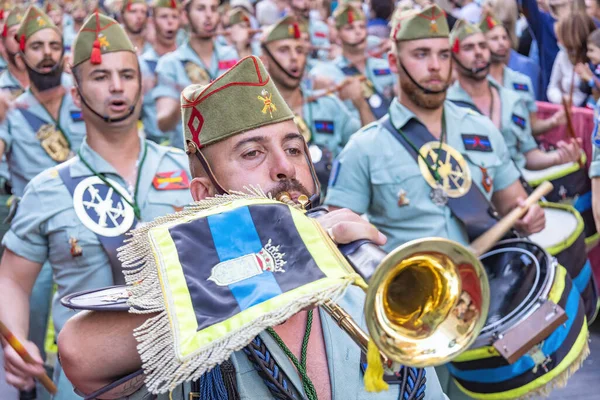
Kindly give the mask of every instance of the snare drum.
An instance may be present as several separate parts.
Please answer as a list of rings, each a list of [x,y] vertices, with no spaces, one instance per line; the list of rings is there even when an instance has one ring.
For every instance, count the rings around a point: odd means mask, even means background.
[[[448,366],[451,375],[459,388],[471,397],[478,399],[512,399],[546,393],[556,386],[563,386],[570,375],[578,368],[589,353],[587,340],[588,332],[583,303],[566,270],[555,262],[540,245],[521,239],[510,239],[498,243],[492,250],[481,257],[489,278],[491,291],[490,308],[486,325],[472,347],[453,360]],[[555,328],[545,339],[524,347],[528,352],[510,364],[492,344],[505,337],[510,337],[523,328],[527,331],[539,329],[536,317],[544,305],[558,304],[565,312],[568,320]]]
[[[584,227],[584,221],[575,208],[565,204],[549,203],[540,203],[546,214],[546,228],[540,232],[529,236],[530,240],[540,245],[552,256],[556,257],[559,264],[565,267],[575,286],[582,296],[588,324],[592,323],[595,318],[598,308],[598,289],[592,271],[590,262],[587,258]]]

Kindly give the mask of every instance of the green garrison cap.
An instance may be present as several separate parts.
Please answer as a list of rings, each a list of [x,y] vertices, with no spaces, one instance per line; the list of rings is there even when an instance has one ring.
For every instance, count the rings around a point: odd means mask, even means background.
[[[53,11],[62,11],[62,9],[60,5],[55,1],[46,1],[43,7],[45,13],[49,13]]]
[[[347,3],[337,8],[334,13],[333,16],[335,20],[335,24],[338,29],[357,20],[365,20],[365,17],[361,10],[355,7],[351,3]]]
[[[217,79],[207,85],[190,85],[181,93],[182,114],[184,137],[187,148],[185,150],[193,151],[194,145],[198,149],[252,129],[293,119],[294,115],[280,94],[259,58],[252,55],[243,59]]]
[[[3,37],[7,37],[9,29],[21,23],[22,22],[26,12],[26,9],[20,6],[16,6],[16,7],[12,9],[9,13],[3,28],[2,35]]]
[[[239,7],[237,7],[229,11],[228,18],[228,25],[231,26],[241,23],[250,23],[250,14],[246,11]]]
[[[308,32],[307,24],[291,16],[285,16],[269,28],[263,37],[262,42],[266,44],[275,41],[287,39],[298,39],[302,37],[302,34]]]
[[[450,43],[452,47],[452,52],[458,53],[460,49],[460,42],[466,38],[472,35],[477,33],[481,33],[481,30],[475,25],[471,24],[464,20],[458,20],[455,24],[450,34]]]
[[[146,5],[147,4],[145,0],[124,0],[122,4],[121,13],[125,12],[126,11],[130,11],[132,5],[135,4],[142,4]]]
[[[480,21],[479,26],[479,28],[484,34],[490,31],[496,27],[497,26],[502,26],[502,23],[492,16],[488,14]]]
[[[449,30],[445,12],[438,5],[433,5],[420,10],[413,9],[400,11],[396,15],[392,25],[393,27],[390,37],[395,41],[406,41],[431,38],[449,38]]]
[[[27,10],[20,27],[16,34],[19,41],[19,46],[21,51],[25,51],[25,46],[26,40],[39,31],[45,29],[53,29],[59,32],[58,28],[44,12],[35,6],[31,5]]]
[[[179,7],[177,0],[154,0],[152,3],[152,7],[155,8],[163,8],[178,9]]]
[[[115,20],[96,11],[96,12],[88,17],[74,41],[73,48],[73,66],[76,66],[88,60],[93,64],[102,64],[102,59],[101,54],[123,51],[128,51],[135,54],[135,48],[122,27]]]

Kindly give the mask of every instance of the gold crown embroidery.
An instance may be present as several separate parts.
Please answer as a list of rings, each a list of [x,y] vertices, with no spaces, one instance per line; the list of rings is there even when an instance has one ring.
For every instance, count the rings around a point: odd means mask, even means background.
[[[266,114],[268,111],[270,114],[271,118],[273,118],[273,112],[277,112],[277,108],[275,105],[272,101],[272,94],[267,91],[267,90],[263,89],[261,93],[261,96],[256,97],[263,102],[262,114]]]

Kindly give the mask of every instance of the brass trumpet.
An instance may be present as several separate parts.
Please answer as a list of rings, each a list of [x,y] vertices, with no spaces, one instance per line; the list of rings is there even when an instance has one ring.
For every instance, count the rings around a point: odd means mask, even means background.
[[[386,254],[382,249],[367,240],[339,246],[341,251],[354,269],[369,285],[366,292],[365,313],[369,335],[364,332],[341,307],[330,300],[322,306],[366,353],[369,337],[374,341],[382,356],[382,361],[389,366],[392,361],[412,367],[422,367],[440,365],[451,360],[470,347],[486,323],[490,297],[489,284],[485,269],[478,258],[489,250],[526,212],[528,208],[551,190],[552,186],[548,181],[541,185],[527,198],[525,206],[516,208],[471,244],[469,248],[450,240],[441,238],[427,238],[411,241]],[[327,212],[324,208],[307,212],[314,218]],[[277,196],[278,200],[292,204],[288,194],[284,193]]]

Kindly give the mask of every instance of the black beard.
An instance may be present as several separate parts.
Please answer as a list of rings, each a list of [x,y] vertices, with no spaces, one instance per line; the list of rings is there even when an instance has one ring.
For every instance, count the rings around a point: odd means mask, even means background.
[[[506,55],[500,55],[496,53],[492,52],[490,52],[491,56],[490,58],[490,62],[493,64],[503,64],[506,62],[508,54]]]
[[[61,58],[57,67],[56,65],[49,73],[45,74],[38,72],[26,65],[26,69],[31,83],[38,91],[42,92],[47,90],[52,89],[61,85],[62,74],[64,67],[64,65]]]

